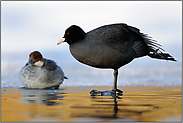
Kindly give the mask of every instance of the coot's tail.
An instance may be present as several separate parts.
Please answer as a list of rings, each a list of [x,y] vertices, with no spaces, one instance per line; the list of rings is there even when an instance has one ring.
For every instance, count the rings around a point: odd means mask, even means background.
[[[153,52],[151,52],[147,55],[150,56],[152,58],[154,58],[166,60],[176,61],[170,54],[166,53],[158,52],[159,49],[158,49]]]
[[[141,33],[141,35],[144,39],[144,40],[148,47],[149,51],[148,57],[149,56],[152,58],[154,58],[166,60],[176,61],[170,54],[166,53],[164,53],[164,49],[162,48],[160,44],[158,44],[156,40],[154,40],[150,39],[153,37],[150,37],[146,34]]]

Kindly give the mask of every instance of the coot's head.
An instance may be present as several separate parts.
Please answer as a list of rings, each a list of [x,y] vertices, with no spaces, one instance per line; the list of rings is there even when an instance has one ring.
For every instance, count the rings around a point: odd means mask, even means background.
[[[56,44],[58,45],[63,42],[66,42],[71,45],[72,44],[82,39],[84,39],[84,38],[86,34],[79,26],[73,25],[71,26],[66,30],[64,35],[63,38],[61,38],[59,42]]]

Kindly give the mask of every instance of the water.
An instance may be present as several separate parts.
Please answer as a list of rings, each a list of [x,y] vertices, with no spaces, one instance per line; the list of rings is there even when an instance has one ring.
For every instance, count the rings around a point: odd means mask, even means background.
[[[1,103],[1,121],[4,122],[89,122],[120,122],[124,121],[143,122],[152,122],[161,121],[165,122],[169,121],[174,122],[181,122],[182,110],[182,91],[181,87],[154,87],[146,86],[148,87],[132,86],[123,86],[124,96],[111,96],[107,95],[99,96],[91,96],[89,92],[93,89],[101,90],[101,91],[110,89],[110,86],[103,87],[101,86],[83,86],[77,87],[65,86],[57,90],[28,90],[17,88],[2,88]]]
[[[178,58],[178,62],[164,61],[160,60],[152,59],[148,57],[143,57],[134,60],[130,63],[124,66],[119,69],[118,86],[131,86],[129,85],[136,86],[182,86],[182,63]],[[65,74],[69,79],[64,81],[61,86],[113,86],[113,69],[100,69],[91,67],[83,64],[79,62],[73,58],[68,50],[60,50],[58,51],[51,51],[53,52],[42,51],[43,56],[47,58],[55,60],[57,63],[63,70]],[[29,52],[21,53],[22,54],[16,53],[3,53],[1,61],[1,87],[23,87],[19,78],[19,73],[22,67],[24,66],[28,59]]]

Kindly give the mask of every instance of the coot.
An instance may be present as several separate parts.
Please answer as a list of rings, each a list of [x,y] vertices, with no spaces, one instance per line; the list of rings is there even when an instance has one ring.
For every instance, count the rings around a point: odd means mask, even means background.
[[[153,58],[161,59],[166,60],[176,61],[170,54],[162,52],[164,51],[160,44],[157,43],[157,41],[153,40],[146,34],[141,33],[140,30],[134,27],[128,25],[126,24],[120,23],[118,24],[104,25],[104,26],[97,28],[86,33],[79,26],[75,25],[70,26],[68,29],[67,28],[63,37],[57,44],[57,45],[63,42],[67,42],[70,46],[70,51],[74,58],[78,60],[80,62],[93,67],[100,68],[109,68],[114,69],[114,84],[112,90],[116,92],[117,88],[117,83],[118,69],[132,61],[133,59],[145,56],[147,55]]]
[[[34,89],[32,88],[41,89],[46,89],[44,88],[51,89],[58,89],[60,84],[63,82],[64,78],[67,79],[67,77],[65,77],[63,72],[61,68],[53,61],[48,59],[43,58],[41,53],[38,51],[34,51],[29,55],[29,59],[25,66],[24,66],[20,72],[20,78],[22,82],[22,84],[26,87],[24,88]]]

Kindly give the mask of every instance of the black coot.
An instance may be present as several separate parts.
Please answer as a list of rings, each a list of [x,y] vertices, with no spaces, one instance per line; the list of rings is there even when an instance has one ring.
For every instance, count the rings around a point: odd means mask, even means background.
[[[130,62],[135,58],[136,58],[148,55],[152,58],[154,58],[166,60],[176,61],[174,58],[167,53],[163,53],[164,50],[162,49],[161,45],[157,43],[157,41],[150,39],[152,38],[146,35],[147,34],[140,33],[140,30],[134,27],[122,23],[120,24],[116,24],[106,25],[95,29],[86,33],[78,26],[74,25],[70,26],[65,32],[64,37],[57,43],[59,44],[63,42],[67,42],[70,46],[70,51],[71,53],[74,57],[76,59],[80,62],[96,68],[110,68],[114,69],[114,81],[113,90],[116,91],[117,89],[117,83],[118,69],[122,66],[129,63]]]

